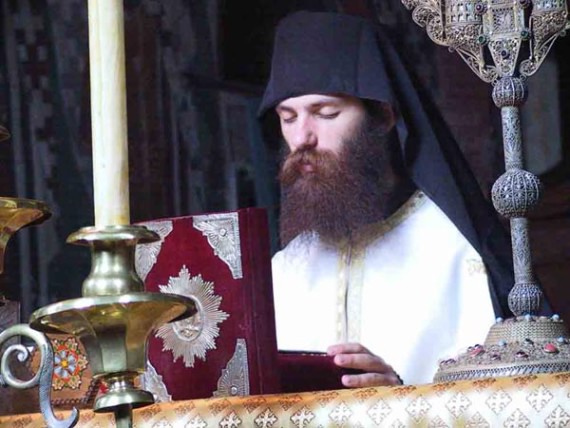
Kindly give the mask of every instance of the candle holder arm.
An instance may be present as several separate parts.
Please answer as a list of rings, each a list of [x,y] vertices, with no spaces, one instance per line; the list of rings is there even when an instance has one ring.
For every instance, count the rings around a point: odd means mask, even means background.
[[[51,385],[54,367],[54,359],[53,350],[50,341],[44,334],[33,329],[26,324],[17,324],[7,329],[0,333],[0,349],[8,340],[19,336],[28,338],[34,341],[40,354],[40,365],[37,372],[31,379],[27,380],[18,379],[12,372],[10,366],[10,356],[15,355],[18,361],[23,363],[30,358],[30,352],[27,347],[21,344],[13,344],[7,347],[1,355],[0,370],[0,386],[8,386],[18,389],[28,389],[39,385],[39,394],[40,410],[48,427],[51,428],[69,428],[76,425],[79,418],[79,414],[78,410],[74,408],[67,419],[61,420],[56,417],[51,406]]]

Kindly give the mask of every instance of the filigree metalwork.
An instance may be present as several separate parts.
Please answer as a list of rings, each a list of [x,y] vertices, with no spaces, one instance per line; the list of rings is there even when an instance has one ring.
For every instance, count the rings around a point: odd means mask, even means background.
[[[487,43],[488,37],[483,35],[483,15],[479,9],[483,2],[476,0],[450,0],[445,3],[446,16],[445,31],[446,45],[457,52],[472,70],[484,80],[489,81],[496,79],[497,75],[496,71],[494,67],[488,67],[485,65],[483,45]]]
[[[514,75],[522,42],[521,32],[525,27],[525,14],[524,9],[520,2],[511,0],[489,0],[487,10],[483,15],[483,33],[489,40],[488,48],[498,72],[501,77]]]
[[[517,282],[508,295],[508,302],[509,308],[514,315],[519,316],[526,314],[538,313],[542,304],[543,294],[536,282],[525,283],[523,282]]]
[[[506,106],[501,108],[503,129],[503,141],[506,171],[515,168],[523,168],[521,127],[520,124],[520,115],[518,107],[508,107]]]
[[[535,73],[543,62],[557,37],[563,35],[567,29],[568,19],[567,0],[534,0],[533,7],[529,20],[529,27],[534,37],[530,41],[532,54],[529,58],[524,60],[521,64],[520,70],[522,75],[529,76]]]
[[[204,281],[200,275],[192,277],[188,269],[183,265],[177,277],[170,277],[168,285],[159,285],[159,292],[177,294],[195,299],[197,307],[197,313],[193,316],[180,321],[163,325],[156,331],[155,335],[163,340],[163,351],[172,351],[174,361],[182,357],[185,367],[194,367],[195,357],[205,360],[207,350],[216,349],[216,340],[219,335],[219,324],[228,318],[228,314],[219,309],[223,297],[214,294],[214,286],[212,282]]]
[[[152,231],[156,232],[159,236],[160,240],[153,242],[137,245],[135,253],[135,264],[136,270],[141,279],[145,281],[148,274],[152,269],[156,262],[163,243],[166,238],[173,230],[173,222],[164,220],[166,221],[150,222],[142,223],[141,225]]]
[[[499,319],[492,327],[484,344],[471,346],[457,358],[452,358],[441,361],[435,382],[444,382],[502,376],[513,376],[570,371],[570,342],[567,335],[567,330],[558,316],[548,317],[540,317],[527,315],[503,320]]]
[[[10,366],[10,362],[13,356],[16,356],[17,360],[21,362],[27,361],[31,355],[27,347],[20,344],[11,345],[3,352],[0,367],[0,386],[9,386],[18,389],[27,389],[39,386],[40,409],[45,421],[50,428],[65,428],[75,426],[79,418],[79,414],[78,410],[74,408],[68,418],[63,420],[57,419],[51,406],[51,387],[54,365],[54,359],[53,352],[50,341],[44,334],[32,329],[27,324],[17,324],[0,333],[0,350],[6,342],[14,337],[22,336],[30,339],[34,341],[40,354],[40,364],[37,372],[30,380],[22,380],[17,378],[12,372]]]
[[[247,396],[250,392],[249,369],[246,341],[242,338],[238,338],[236,342],[236,347],[233,355],[222,372],[221,376],[218,381],[216,390],[212,395],[216,397],[227,396]]]
[[[443,16],[441,7],[437,0],[402,0],[402,2],[406,8],[412,11],[413,20],[422,27],[426,28],[429,37],[437,44],[447,46],[443,32]]]
[[[501,79],[494,84],[492,95],[495,105],[500,108],[507,107],[519,107],[526,101],[527,95],[527,88],[526,81],[522,78],[517,78],[507,77]],[[519,111],[515,109],[505,109],[503,114],[512,115],[516,115]],[[506,120],[518,123],[518,117],[508,118],[507,116]]]
[[[515,279],[515,283],[532,283],[536,282],[533,272],[531,260],[530,243],[528,228],[528,219],[524,218],[514,218],[510,220],[511,225],[511,229],[513,252],[513,256]]]
[[[203,234],[207,238],[209,245],[214,249],[214,254],[227,264],[231,272],[234,279],[239,279],[243,277],[238,213],[227,213],[193,216],[193,226]]]
[[[145,372],[140,376],[141,384],[142,389],[152,393],[155,400],[155,402],[169,402],[173,400],[161,376],[150,362],[151,361],[147,361],[147,366]]]
[[[523,217],[527,215],[531,209],[537,205],[541,195],[542,186],[540,180],[533,174],[527,171],[516,168],[513,168],[502,175],[497,179],[492,188],[492,197],[493,205],[499,213],[507,218]]]
[[[417,24],[425,28],[428,35],[436,44],[448,47],[456,51],[473,71],[485,82],[495,82],[502,77],[520,74],[530,76],[535,72],[543,61],[557,37],[564,35],[567,26],[568,13],[566,0],[517,0],[401,0],[405,7],[412,11],[412,17]],[[528,58],[520,58],[522,52],[529,52]],[[528,44],[528,49],[523,49]]]

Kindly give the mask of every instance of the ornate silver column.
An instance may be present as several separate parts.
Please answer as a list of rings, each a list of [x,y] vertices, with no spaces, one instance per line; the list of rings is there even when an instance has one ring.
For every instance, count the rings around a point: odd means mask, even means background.
[[[542,301],[542,293],[533,272],[529,238],[528,233],[528,220],[525,216],[538,204],[542,187],[540,180],[534,175],[524,169],[523,148],[522,143],[519,107],[526,101],[527,92],[525,82],[523,78],[503,77],[495,85],[493,92],[493,98],[495,105],[501,109],[503,129],[503,140],[506,172],[497,179],[492,188],[492,198],[495,209],[502,215],[510,220],[515,283],[509,295],[509,307],[515,316],[519,316],[527,314],[535,315],[539,312]]]

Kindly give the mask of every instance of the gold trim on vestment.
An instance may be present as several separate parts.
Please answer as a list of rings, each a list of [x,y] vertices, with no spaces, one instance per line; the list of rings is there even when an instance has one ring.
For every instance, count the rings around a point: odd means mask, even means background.
[[[427,199],[424,193],[418,190],[393,214],[387,219],[365,226],[350,239],[348,239],[339,245],[339,253],[337,270],[338,274],[337,299],[337,342],[359,342],[361,333],[361,318],[362,294],[364,271],[364,261],[367,247],[379,239],[402,223],[422,206]]]

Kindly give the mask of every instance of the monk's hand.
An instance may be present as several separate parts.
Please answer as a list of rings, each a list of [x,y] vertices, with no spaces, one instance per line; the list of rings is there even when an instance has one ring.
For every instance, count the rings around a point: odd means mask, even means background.
[[[334,357],[334,363],[340,367],[359,370],[363,372],[362,374],[347,374],[343,375],[341,380],[344,387],[354,388],[378,386],[399,385],[403,383],[401,379],[391,366],[386,363],[381,357],[375,355],[359,343],[342,343],[330,346],[327,350],[327,354]]]

